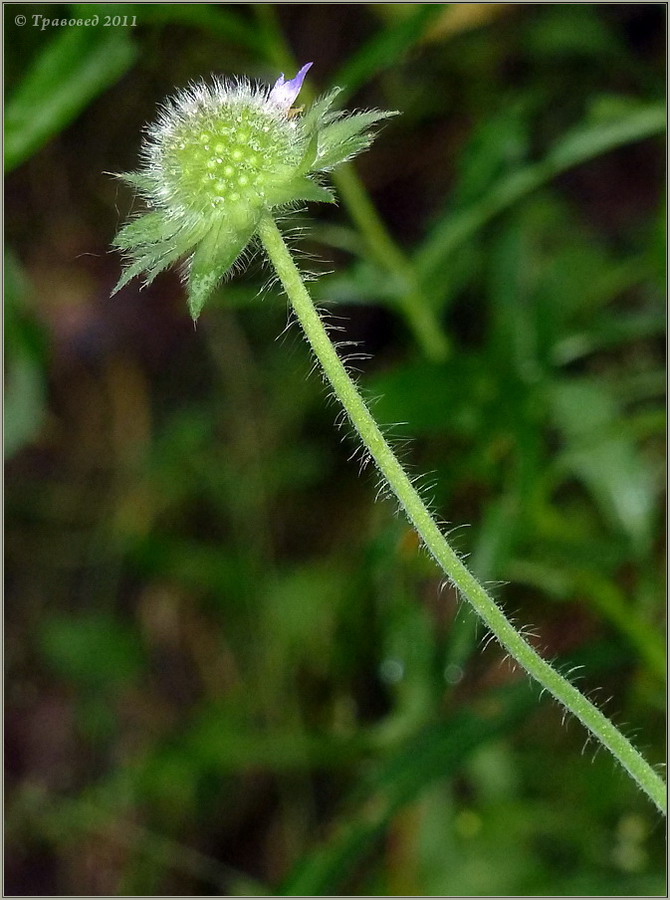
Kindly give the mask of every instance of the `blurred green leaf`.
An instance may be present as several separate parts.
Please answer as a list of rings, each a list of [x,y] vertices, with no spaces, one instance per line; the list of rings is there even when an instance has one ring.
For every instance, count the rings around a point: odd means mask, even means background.
[[[239,43],[251,49],[257,49],[259,44],[257,33],[230,4],[184,3],[135,3],[87,4],[72,4],[71,8],[78,17],[105,16],[137,16],[137,26],[144,26],[150,24],[177,23],[201,29],[222,38]]]
[[[7,460],[38,435],[46,414],[46,391],[45,378],[46,356],[41,328],[27,317],[26,299],[30,290],[25,274],[11,251],[5,257],[5,364],[6,368],[3,417],[4,425],[4,455]]]
[[[347,595],[347,572],[333,567],[312,564],[287,572],[277,573],[268,586],[265,602],[265,617],[277,650],[287,655],[288,659],[273,659],[273,666],[283,669],[289,674],[294,671],[297,660],[307,660],[326,668],[332,648],[334,632],[343,602]]]
[[[191,841],[184,843],[170,839],[162,832],[134,821],[128,810],[128,797],[121,777],[117,783],[103,787],[97,786],[78,797],[63,797],[48,793],[41,785],[27,784],[15,799],[12,808],[10,830],[25,834],[36,830],[43,838],[46,834],[57,845],[74,845],[78,851],[84,841],[92,835],[100,836],[136,853],[142,859],[151,858],[163,868],[171,869],[195,878],[216,889],[222,895],[242,895],[265,896],[270,894],[264,885],[194,848]],[[114,827],[120,820],[123,827]]]
[[[379,591],[380,638],[378,652],[378,676],[394,700],[394,710],[375,728],[379,745],[396,744],[400,738],[421,729],[439,703],[441,688],[440,680],[433,677],[437,659],[437,638],[426,610],[414,601],[414,580],[403,573],[393,555],[388,557],[386,565],[380,564]]]
[[[601,57],[609,59],[616,55],[617,62],[621,61],[621,56],[626,53],[626,47],[611,28],[590,4],[575,4],[573,14],[568,17],[561,11],[548,6],[534,22],[534,27],[528,31],[527,45],[532,54],[543,61],[556,57],[562,60],[566,58],[586,58],[593,66],[593,61]]]
[[[293,770],[325,766],[339,767],[360,756],[363,751],[369,749],[369,742],[363,735],[353,738],[317,734],[296,730],[269,728],[265,730],[250,727],[222,710],[211,709],[202,713],[186,739],[192,764],[205,765],[214,772],[238,772],[259,767],[272,771]]]
[[[41,648],[48,663],[59,676],[82,685],[99,689],[125,682],[136,676],[142,664],[142,652],[137,633],[130,627],[103,613],[88,613],[77,617],[61,616],[52,616],[45,619],[41,627]]]
[[[444,269],[450,256],[458,247],[471,239],[475,233],[497,215],[562,172],[623,145],[663,133],[665,126],[665,110],[661,104],[637,104],[635,109],[626,104],[626,112],[605,121],[590,122],[588,118],[561,139],[541,162],[526,166],[503,177],[480,198],[463,209],[448,209],[434,224],[416,253],[415,258],[422,280],[439,294]]]
[[[596,97],[593,102],[594,106],[583,124],[577,126],[560,140],[548,154],[544,163],[545,170],[544,175],[545,180],[559,173],[626,144],[662,134],[665,130],[665,116],[663,107],[659,104],[644,105],[623,97],[616,105],[611,105],[606,116],[602,116],[602,98]]]
[[[396,366],[367,380],[366,386],[376,398],[374,406],[376,415],[384,423],[406,423],[408,435],[439,434],[445,431],[456,434],[473,435],[485,422],[484,408],[498,399],[498,386],[479,355],[463,353],[441,366],[421,361]]]
[[[65,127],[100,93],[118,80],[130,68],[138,53],[127,30],[121,28],[113,29],[81,28],[73,27],[56,34],[39,53],[21,82],[9,99],[5,111],[5,168],[8,172],[23,162],[44,145],[52,136]]]
[[[7,364],[7,369],[4,402],[4,458],[11,458],[14,454],[38,435],[45,415],[45,387],[41,368],[29,352],[20,349],[15,342],[11,359]]]
[[[665,643],[662,636],[653,625],[647,622],[622,589],[607,575],[598,570],[598,561],[588,565],[589,560],[575,560],[574,556],[567,551],[556,567],[553,562],[536,560],[513,559],[507,569],[507,574],[515,583],[529,585],[549,596],[563,601],[574,600],[588,605],[621,634],[658,679],[664,681],[666,664]]]
[[[634,441],[622,430],[620,422],[621,412],[611,390],[603,383],[590,378],[555,383],[550,393],[553,417],[567,445],[556,464],[564,471],[571,472],[583,481],[612,525],[627,534],[639,550],[646,549],[651,538],[656,489],[655,480],[643,457],[636,449]]]
[[[488,274],[489,282],[488,289],[491,311],[491,324],[488,332],[489,352],[487,359],[496,358],[499,371],[509,371],[521,383],[533,383],[539,379],[542,369],[538,343],[538,320],[540,316],[535,303],[536,274],[541,267],[533,232],[527,227],[523,215],[518,217],[493,237],[490,250]],[[510,389],[508,383],[500,393]],[[490,369],[495,367],[489,362]]]
[[[377,32],[344,63],[333,78],[332,83],[342,87],[342,94],[338,100],[340,104],[366,82],[385,69],[400,63],[403,56],[422,36],[431,24],[441,13],[444,4],[417,4],[412,6],[412,13],[399,21],[393,22]]]
[[[526,682],[520,683],[495,691],[459,710],[442,722],[428,726],[421,734],[414,736],[395,752],[389,754],[370,772],[362,777],[347,803],[346,808],[332,826],[329,835],[313,850],[302,858],[281,884],[277,892],[281,896],[319,896],[338,893],[364,858],[372,851],[383,831],[402,808],[415,800],[433,783],[453,775],[479,751],[527,717],[537,704],[535,687]],[[620,663],[620,655],[611,645],[601,644],[575,654],[569,664],[574,664],[588,658],[591,671],[607,669]],[[495,840],[501,839],[498,830]]]
[[[500,179],[506,176],[510,171],[527,164],[530,150],[530,124],[527,104],[517,101],[516,105],[509,105],[493,114],[482,122],[476,124],[457,162],[456,180],[449,201],[455,209],[462,209],[477,201]]]
[[[459,712],[445,722],[427,729],[381,763],[373,774],[364,779],[350,803],[351,810],[335,828],[329,840],[302,859],[281,885],[277,893],[282,896],[318,896],[338,893],[358,862],[371,850],[381,831],[399,809],[433,781],[454,773],[475,748],[490,740],[526,714],[533,703],[533,693],[526,684],[500,693],[497,698],[466,711]]]
[[[573,333],[556,342],[552,350],[552,361],[559,366],[565,365],[598,351],[611,349],[639,340],[662,335],[665,330],[665,318],[661,310],[657,312],[647,312],[624,314],[603,315],[597,318],[593,318],[589,330]]]

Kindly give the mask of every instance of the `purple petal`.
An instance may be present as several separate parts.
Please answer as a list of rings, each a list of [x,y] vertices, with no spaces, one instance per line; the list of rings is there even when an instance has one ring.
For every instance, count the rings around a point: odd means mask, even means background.
[[[309,62],[300,69],[293,79],[286,81],[283,73],[278,78],[268,97],[269,101],[282,108],[289,109],[297,97],[300,91],[307,72],[314,63]]]

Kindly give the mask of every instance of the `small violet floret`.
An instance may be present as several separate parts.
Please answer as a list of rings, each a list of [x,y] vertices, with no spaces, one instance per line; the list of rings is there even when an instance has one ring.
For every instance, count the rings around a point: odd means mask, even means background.
[[[313,63],[309,62],[300,69],[293,79],[286,81],[282,72],[270,92],[268,98],[270,102],[284,109],[289,109],[299,94],[306,75]]]

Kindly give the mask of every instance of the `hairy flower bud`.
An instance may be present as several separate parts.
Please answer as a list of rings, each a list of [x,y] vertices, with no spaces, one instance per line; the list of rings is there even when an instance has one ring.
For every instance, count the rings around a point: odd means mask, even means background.
[[[165,103],[156,122],[148,128],[139,171],[119,176],[136,188],[150,210],[124,226],[115,239],[115,246],[125,254],[128,264],[114,292],[140,274],[148,285],[160,271],[179,259],[187,259],[186,271],[189,308],[193,319],[197,319],[207,298],[247,247],[263,215],[270,211],[288,209],[302,201],[333,201],[333,195],[321,182],[322,174],[368,147],[372,139],[370,127],[391,114],[378,111],[349,114],[330,111],[339,88],[316,101],[305,114],[291,108],[311,63],[307,63],[289,82],[281,75],[273,87],[215,79],[213,84],[197,83]]]

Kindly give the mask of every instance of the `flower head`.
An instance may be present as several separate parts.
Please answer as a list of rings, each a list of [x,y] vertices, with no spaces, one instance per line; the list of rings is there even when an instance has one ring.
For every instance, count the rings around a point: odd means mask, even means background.
[[[368,147],[372,139],[371,126],[393,113],[376,111],[349,114],[330,111],[339,88],[316,101],[303,115],[291,109],[311,63],[307,64],[288,82],[282,74],[271,89],[264,85],[215,79],[212,84],[196,83],[163,104],[156,122],[149,127],[141,153],[142,162],[138,171],[119,176],[136,188],[149,210],[123,226],[113,244],[125,254],[127,266],[114,291],[141,274],[146,285],[173,262],[184,258],[189,307],[193,319],[197,319],[207,298],[249,245],[263,215],[274,210],[288,209],[302,201],[334,201],[333,194],[322,183],[322,174]]]

